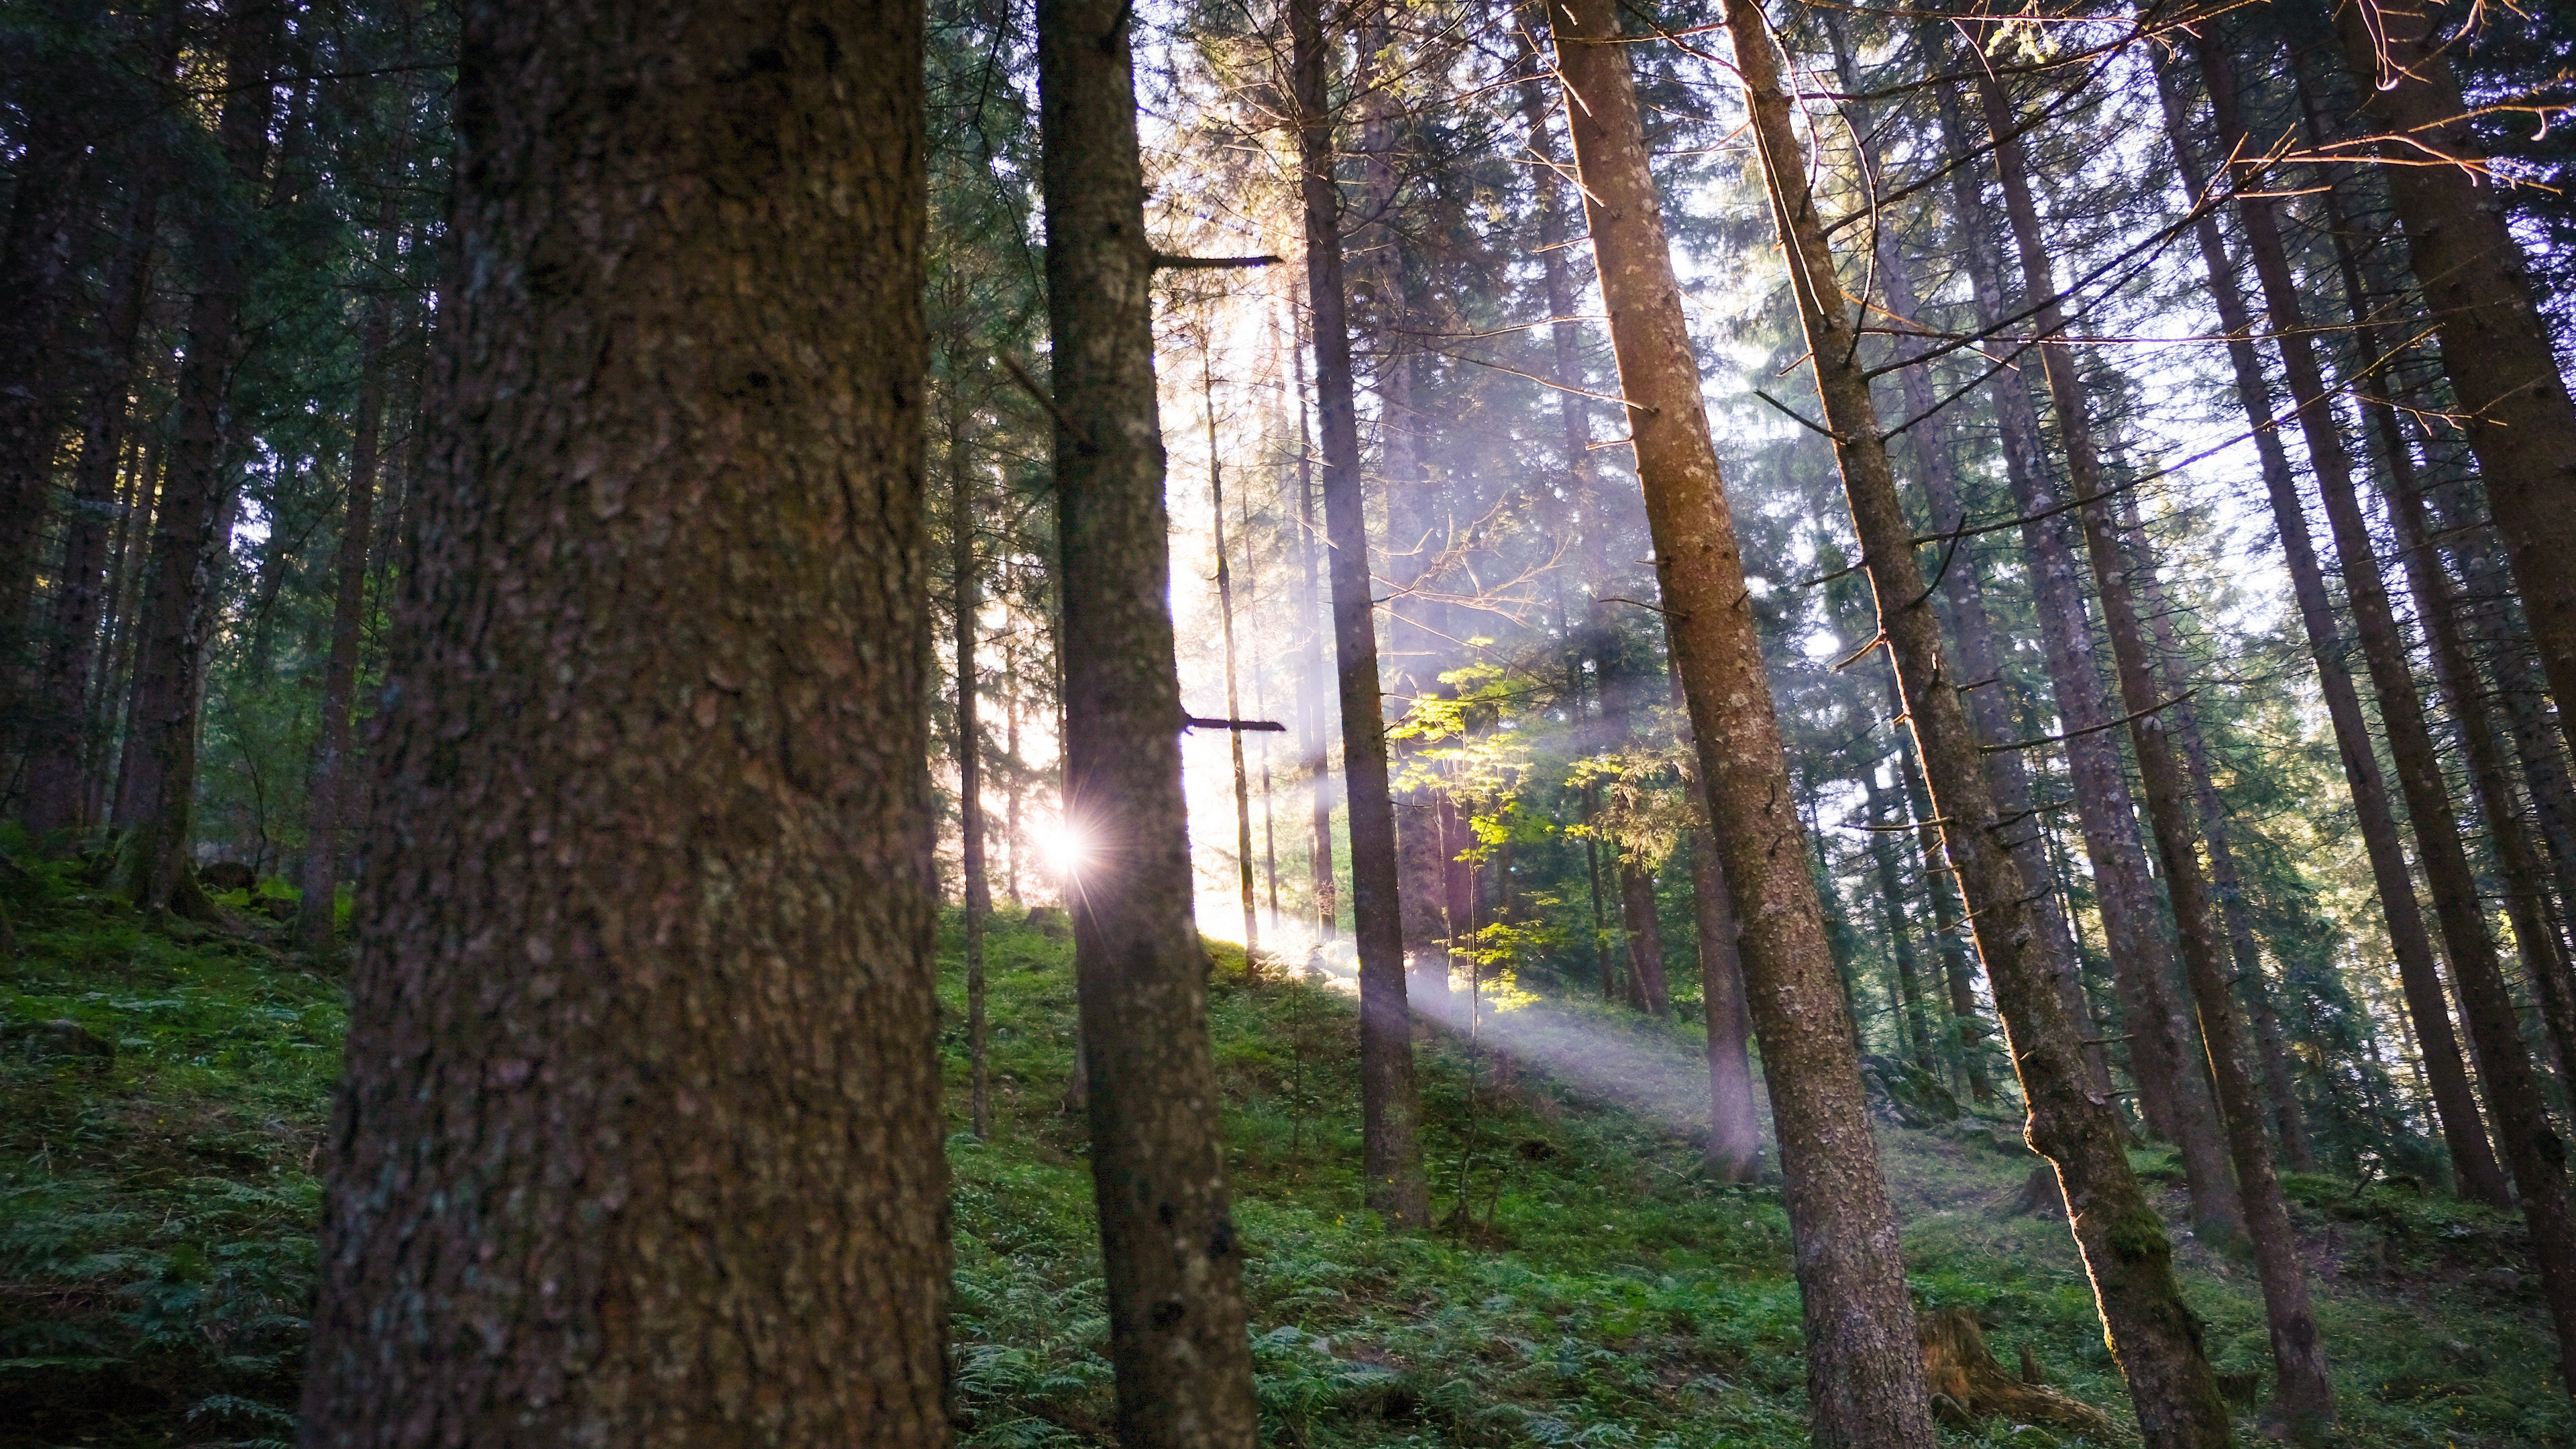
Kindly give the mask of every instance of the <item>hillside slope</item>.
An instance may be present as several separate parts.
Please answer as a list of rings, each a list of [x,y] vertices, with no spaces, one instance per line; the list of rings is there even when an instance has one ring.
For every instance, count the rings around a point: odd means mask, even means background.
[[[1795,1445],[1804,1441],[1798,1307],[1776,1191],[1711,1183],[1696,1166],[1697,1041],[1690,1032],[1589,1005],[1522,998],[1476,1012],[1473,1032],[1424,1033],[1425,1135],[1441,1228],[1425,1236],[1386,1235],[1359,1206],[1351,1001],[1330,982],[1247,979],[1239,953],[1220,952],[1212,1003],[1269,1441],[1284,1445],[1459,1444]],[[245,934],[152,935],[116,903],[56,876],[20,885],[12,906],[20,948],[0,971],[0,1445],[250,1444],[291,1440],[321,1142],[343,1013],[338,977]],[[1068,944],[1016,916],[997,923],[991,953],[996,1129],[989,1143],[955,1134],[957,1391],[970,1445],[1105,1443],[1111,1402],[1081,1119],[1062,1103],[1074,1045]],[[2353,1444],[2475,1448],[2576,1443],[2576,1421],[2548,1377],[2547,1327],[2520,1273],[2514,1231],[2495,1216],[2414,1192],[2294,1179]],[[1977,1312],[2008,1362],[2023,1344],[2065,1390],[2126,1417],[2062,1223],[2008,1213],[2032,1162],[1992,1120],[1934,1131],[1887,1126],[1881,1139],[1922,1304]],[[2184,1264],[2222,1369],[2259,1370],[2265,1346],[2248,1269],[2189,1244]],[[945,1051],[963,1129],[962,981],[951,960]],[[2056,1444],[2059,1436],[1998,1421],[1954,1443]],[[2141,1167],[2169,1182],[2170,1163],[2142,1153]]]

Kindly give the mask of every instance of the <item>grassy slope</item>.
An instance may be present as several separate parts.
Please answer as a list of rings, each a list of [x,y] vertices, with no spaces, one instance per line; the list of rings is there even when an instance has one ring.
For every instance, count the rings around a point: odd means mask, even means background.
[[[1217,970],[1213,1009],[1271,1442],[1294,1445],[1563,1443],[1786,1446],[1801,1442],[1802,1363],[1785,1225],[1775,1192],[1706,1182],[1686,1133],[1600,1099],[1687,1096],[1697,1049],[1687,1034],[1576,1006],[1522,1015],[1520,1040],[1571,1048],[1560,1060],[1619,1064],[1608,1086],[1523,1065],[1502,1082],[1451,1037],[1425,1045],[1423,1077],[1441,1234],[1388,1237],[1358,1208],[1355,1079],[1348,999],[1305,983],[1247,982],[1235,956]],[[0,1445],[238,1443],[288,1438],[316,1189],[310,1172],[325,1113],[341,1013],[339,984],[252,942],[148,936],[114,905],[63,887],[47,902],[15,901],[25,953],[0,971],[0,1374]],[[1059,1109],[1072,1049],[1068,948],[1035,930],[1005,924],[992,950],[997,1129],[990,1143],[952,1137],[957,1206],[958,1392],[974,1444],[1100,1443],[1111,1405],[1080,1122]],[[2481,1276],[2513,1255],[2508,1226],[2445,1201],[2299,1181],[2354,1442],[2371,1445],[2514,1445],[2576,1442],[2566,1402],[2547,1386],[2547,1328],[2530,1293]],[[1949,1135],[1890,1129],[1882,1137],[1923,1302],[1981,1311],[2004,1353],[2027,1341],[2060,1384],[2118,1412],[2122,1406],[2062,1224],[1997,1215],[2027,1166],[1983,1130]],[[2193,1292],[2223,1366],[2255,1367],[2264,1356],[2259,1304],[2243,1267],[2188,1248]],[[72,1018],[121,1048],[111,1065],[33,1051],[26,1024]],[[943,1039],[962,1120],[963,1028]],[[2051,1436],[1995,1424],[1987,1442],[2044,1445]]]

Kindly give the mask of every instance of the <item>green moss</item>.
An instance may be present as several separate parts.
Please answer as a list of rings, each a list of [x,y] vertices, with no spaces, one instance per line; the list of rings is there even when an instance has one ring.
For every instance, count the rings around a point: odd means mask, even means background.
[[[1246,975],[1239,950],[1214,949],[1209,1003],[1268,1442],[1298,1446],[1586,1444],[1791,1446],[1805,1443],[1800,1308],[1777,1190],[1706,1180],[1690,1129],[1602,1101],[1537,1065],[1498,1080],[1492,1056],[1446,1035],[1421,1045],[1425,1146],[1440,1232],[1389,1236],[1359,1206],[1355,1029],[1349,997],[1325,986]],[[112,1064],[0,1050],[0,1370],[0,1443],[138,1445],[290,1438],[319,1190],[310,1170],[327,1111],[344,1011],[337,981],[218,933],[182,941],[144,931],[123,906],[57,873],[21,889],[23,954],[0,979],[0,1018],[16,1025],[68,1017],[119,1047]],[[1113,1408],[1082,1118],[1063,1109],[1074,1039],[1070,946],[1004,911],[988,939],[996,1130],[988,1143],[965,1133],[962,941],[948,929],[941,1046],[952,1091],[957,1392],[968,1446],[1105,1443]],[[2548,1389],[2549,1338],[2533,1291],[2480,1276],[2519,1260],[2511,1221],[2434,1195],[2299,1177],[2292,1201],[2342,1267],[2317,1298],[2355,1446],[2576,1443],[2565,1399]],[[1918,1302],[1977,1311],[2008,1358],[2026,1342],[2058,1384],[2125,1419],[2125,1400],[2062,1219],[2003,1216],[2033,1159],[1992,1150],[1994,1117],[1952,1134],[1880,1129]],[[1700,1062],[1697,1031],[1582,1001],[1558,1007],[1550,1041],[1615,1043],[1628,1060],[1622,1091],[1688,1091]],[[2222,1370],[2261,1370],[2269,1351],[2249,1274],[2178,1235],[2178,1268]],[[1950,1444],[2029,1443],[1998,1423],[1987,1439],[1944,1431]],[[2141,1218],[2122,1226],[2131,1252],[2162,1229]]]

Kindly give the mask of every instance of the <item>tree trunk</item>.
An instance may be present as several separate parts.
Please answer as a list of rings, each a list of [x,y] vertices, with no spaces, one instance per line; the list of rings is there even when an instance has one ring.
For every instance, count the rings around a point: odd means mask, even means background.
[[[104,663],[92,701],[91,726],[102,745],[88,782],[88,816],[94,823],[109,819],[118,799],[130,751],[130,685],[145,562],[165,452],[157,431],[146,433],[131,465],[111,562]]]
[[[1332,790],[1326,710],[1326,682],[1331,673],[1325,657],[1325,631],[1316,625],[1322,606],[1315,561],[1317,530],[1304,348],[1292,344],[1291,352],[1298,411],[1299,447],[1297,462],[1300,516],[1298,556],[1303,577],[1298,610],[1311,631],[1310,643],[1300,658],[1309,677],[1301,692],[1300,731],[1310,788],[1311,823],[1310,878],[1320,942],[1330,942],[1337,936],[1338,914],[1332,823]],[[1298,281],[1291,279],[1291,311],[1297,312]]]
[[[985,935],[992,904],[986,854],[980,727],[980,682],[977,649],[982,599],[976,543],[978,491],[967,429],[971,405],[958,391],[965,386],[962,368],[952,366],[946,410],[946,468],[950,484],[949,540],[951,553],[956,691],[955,752],[958,765],[963,927],[966,972],[971,1129],[980,1141],[990,1136],[990,1092]]]
[[[366,588],[371,548],[394,307],[389,275],[398,256],[391,178],[377,216],[379,291],[371,301],[361,344],[361,382],[354,422],[346,507],[336,563],[335,595],[319,720],[319,739],[308,796],[307,844],[300,871],[301,900],[296,925],[297,942],[308,952],[321,952],[332,943],[341,858],[347,851],[356,793],[350,767],[353,742],[352,715],[367,607]],[[397,172],[407,145],[397,146]]]
[[[198,289],[191,307],[172,444],[147,563],[148,593],[135,667],[127,777],[116,824],[131,829],[120,864],[126,894],[145,911],[211,917],[212,908],[197,887],[189,861],[207,635],[214,622],[210,601],[228,542],[235,437],[231,403],[234,375],[246,343],[240,323],[251,247],[237,211],[208,202],[192,222],[190,251]],[[243,198],[258,192],[267,157],[274,99],[269,72],[281,35],[283,7],[234,0],[224,18],[227,75],[258,78],[228,87],[216,131],[230,187]]]
[[[2365,384],[2362,405],[2379,447],[2384,488],[2435,667],[2489,828],[2520,953],[2565,1070],[2576,1070],[2576,1002],[2570,1002],[2564,945],[2548,919],[2539,858],[2521,827],[2506,762],[2487,715],[2483,689],[2461,636],[2457,612],[2439,556],[2431,550],[2426,507],[2395,409]],[[2518,1189],[2561,1348],[2562,1383],[2576,1394],[2576,1220],[2567,1198],[2563,1147],[2550,1122],[2501,977],[2491,955],[2459,976],[2471,1030],[2480,1040],[2490,1106]],[[2369,360],[2381,356],[2363,283],[2329,185],[2325,193],[2329,225],[2353,323],[2356,355]],[[2328,493],[2340,546],[2362,548],[2362,564],[2375,572],[2376,561],[2346,472],[2341,503]],[[2359,613],[2376,577],[2355,584],[2355,556],[2344,554],[2348,591]],[[2409,747],[2430,752],[2430,736],[2402,745],[2393,720],[2390,733],[2403,773]],[[2410,690],[2414,680],[2401,652],[2397,661]],[[2439,788],[2443,781],[2436,758],[2428,785]],[[2451,847],[2460,845],[2456,826],[2445,820]],[[2484,905],[2473,900],[2483,930]],[[2387,611],[2384,589],[2375,604]],[[2410,810],[2421,809],[2410,791]]]
[[[2374,878],[2435,1110],[2462,1195],[2492,1206],[2510,1207],[2509,1194],[2479,1116],[2401,843],[2400,832],[2350,670],[2344,633],[2328,596],[2301,500],[2274,426],[2269,385],[2251,337],[2253,323],[2214,217],[2204,216],[2195,226],[2221,324],[2225,329],[2240,402],[2247,412],[2293,590],[2334,732],[2357,823]],[[2210,180],[2171,77],[2159,79],[2178,169],[2194,196],[2207,194]]]
[[[1254,1445],[1257,1432],[1239,1248],[1230,1219],[1207,1006],[1208,958],[1196,928],[1178,733],[1183,719],[1171,615],[1164,456],[1157,414],[1151,296],[1153,254],[1146,234],[1128,8],[1121,0],[1040,0],[1037,25],[1064,621],[1066,814],[1089,839],[1110,845],[1085,861],[1071,894],[1092,1148],[1122,1443],[1145,1449]]]
[[[1983,1106],[1994,1101],[1993,1087],[1982,1056],[1989,1031],[1975,999],[1974,970],[1961,929],[1961,914],[1927,785],[1918,766],[1911,732],[1899,731],[1897,737],[1906,803],[1915,825],[1915,837],[1932,905],[1944,978],[1947,984],[1952,1045],[1958,1061],[1957,1076],[1975,1102]],[[1888,680],[1891,719],[1903,713],[1903,693],[1891,664]]]
[[[0,759],[11,758],[24,732],[38,725],[20,692],[39,556],[51,505],[53,474],[65,403],[57,360],[61,334],[76,305],[79,260],[75,241],[87,207],[88,147],[71,114],[37,103],[16,135],[10,205],[0,243]],[[27,20],[67,28],[80,24],[79,6],[55,0],[31,7]]]
[[[2194,1000],[2265,1302],[2277,1378],[2271,1409],[2291,1436],[2304,1442],[2320,1437],[2336,1419],[2332,1385],[2284,1200],[2274,1169],[2234,1004],[2217,944],[2182,775],[2161,708],[2091,434],[2086,400],[2055,300],[2039,304],[2032,318],[2098,591],[2112,644],[2147,806],[2180,938],[2180,952]],[[2058,292],[2009,104],[1996,77],[1979,67],[1974,74],[1993,142],[1996,166],[2030,296],[2054,299]]]
[[[2561,704],[2561,731],[2576,730],[2576,609],[2576,481],[2576,412],[2532,290],[2528,264],[2509,228],[2505,190],[2483,178],[2483,161],[2466,118],[2470,113],[2443,53],[2442,22],[2425,3],[2386,3],[2336,6],[2334,23],[2363,100],[2362,114],[2401,140],[2382,144],[2392,163],[2381,168],[2442,344],[2441,356],[2482,475],[2498,534],[2505,542],[2551,691]]]
[[[73,504],[65,531],[63,558],[41,661],[29,698],[35,713],[27,733],[25,827],[36,838],[91,824],[85,764],[100,744],[86,728],[85,706],[98,656],[104,576],[109,564],[109,528],[118,482],[118,462],[126,441],[136,346],[149,295],[160,200],[149,169],[127,209],[99,334],[102,368],[90,391],[73,482]]]
[[[1820,1446],[1930,1446],[1932,1435],[1895,1221],[1875,1161],[1857,1061],[1793,802],[1794,796],[1639,120],[1634,82],[1614,0],[1575,0],[1552,11],[1581,181],[1672,638],[1737,921],[1743,967],[1774,1109],[1805,1317],[1812,1440]]]
[[[1644,861],[1632,858],[1623,850],[1618,872],[1623,916],[1626,922],[1626,995],[1629,1006],[1656,1016],[1669,1015],[1670,1005],[1653,871]]]
[[[2056,493],[2033,401],[2023,375],[2008,370],[1995,378],[1991,393],[2008,476],[2024,516],[2022,530],[2057,708],[2069,730],[2091,730],[2066,743],[2079,819],[2106,905],[2117,902],[2117,918],[2127,924],[2111,943],[2124,997],[2133,1013],[2133,1062],[2151,1079],[2141,1089],[2156,1096],[2183,1164],[2198,1232],[2224,1242],[2244,1231],[2244,1221],[2195,1027],[2186,1006],[2169,990],[2178,976],[2146,867],[2133,796],[2108,725],[2113,721],[2083,595],[2071,518],[2056,510]],[[1953,174],[1953,206],[1966,237],[1965,255],[1981,327],[1991,331],[2019,309],[2006,292],[1977,169],[1963,164]],[[1945,86],[1937,98],[1952,157],[1975,154],[1955,94]],[[2060,980],[2071,1014],[2081,1021],[2081,987],[2071,963]],[[2025,873],[2047,869],[2035,850]]]
[[[2229,1424],[2200,1344],[2199,1325],[2181,1298],[2165,1233],[2128,1166],[2123,1132],[2106,1095],[2089,1081],[2075,1024],[2051,975],[2065,966],[2037,948],[2031,886],[2012,847],[2012,825],[2000,813],[1953,674],[1949,671],[1857,347],[1858,339],[1809,183],[1779,56],[1755,0],[1730,0],[1727,13],[1755,140],[1849,502],[1912,732],[1920,747],[1950,859],[1960,881],[2028,1104],[2027,1141],[2055,1165],[2070,1219],[2146,1441],[2153,1447],[2225,1445]]]
[[[1864,776],[1870,827],[1870,848],[1881,899],[1882,925],[1888,936],[1896,976],[1900,1033],[1907,1054],[1925,1071],[1935,1070],[1929,1030],[1923,1007],[1916,959],[1894,835],[1903,829],[1901,809],[1891,809],[1891,790],[1880,783],[1874,771]]]
[[[1751,1024],[1740,958],[1740,927],[1733,914],[1722,862],[1709,824],[1712,815],[1695,771],[1689,784],[1698,821],[1684,844],[1690,856],[1710,1074],[1711,1128],[1704,1155],[1708,1171],[1720,1180],[1740,1183],[1758,1180],[1760,1160],[1757,1111],[1748,1052]]]
[[[1230,555],[1226,540],[1222,470],[1212,374],[1212,339],[1202,347],[1203,387],[1210,468],[1209,478],[1215,571],[1220,613],[1226,718],[1241,720]],[[1259,921],[1253,858],[1249,782],[1242,729],[1229,728],[1226,732],[1229,744],[1236,820],[1236,851],[1246,962],[1255,963],[1259,954]]]
[[[859,0],[751,21],[738,8],[480,2],[464,7],[455,110],[465,155],[450,216],[436,449],[418,494],[423,543],[396,629],[344,1082],[332,1133],[303,1442],[336,1449],[447,1444],[945,1444],[946,1192],[936,1057],[922,469],[924,138],[921,9]],[[687,77],[637,106],[626,77]]]
[[[1340,215],[1319,0],[1291,0],[1289,12],[1301,161],[1301,187],[1324,465],[1324,495],[1352,863],[1354,932],[1360,960],[1363,1150],[1366,1203],[1396,1226],[1417,1227],[1429,1224],[1428,1191],[1416,1138],[1420,1114],[1412,1054],[1396,844],[1373,609],[1339,227]]]
[[[2293,1066],[2263,970],[2250,912],[2232,848],[2227,807],[2216,789],[2209,752],[2187,682],[2190,677],[2155,562],[2143,532],[2134,489],[2120,495],[2120,526],[2129,550],[2128,564],[2155,640],[2159,688],[2177,699],[2171,720],[2188,774],[2242,999],[2261,1054],[2264,1092],[2286,1165],[2295,1172],[2315,1172],[2318,1167],[2297,1094]]]
[[[1953,558],[1937,586],[1964,673],[1968,713],[1982,743],[2003,744],[2017,733],[2011,720],[2011,700],[1974,556]],[[1895,340],[1896,355],[1909,364],[1897,370],[1907,412],[1914,420],[1906,435],[1923,492],[1925,511],[1933,531],[1966,527],[1968,517],[1949,440],[1949,422],[1937,410],[1937,392],[1929,367],[1917,361],[1924,349],[1923,341],[1902,333]],[[1896,328],[1913,326],[1921,307],[1894,228],[1880,223],[1872,228],[1878,279]],[[1986,764],[2000,810],[2027,819],[2032,799],[2027,769],[2018,751],[1996,751]],[[2038,904],[2043,947],[2071,961],[2072,942],[2054,893]],[[1858,94],[1862,86],[1840,16],[1828,13],[1826,24],[1845,91]],[[1853,133],[1863,162],[1872,174],[1880,174],[1872,115],[1863,104],[1853,103]],[[1949,886],[1936,887],[1937,917],[1955,976],[1967,967],[1964,944],[1955,936],[1956,913],[1939,919],[1937,912]],[[1953,979],[1953,1014],[1961,1018],[1961,1033],[1976,1031],[1972,981]],[[1927,826],[1923,838],[1927,870],[1940,872],[1937,827]],[[1991,1101],[1992,1089],[1977,1061],[1969,1080],[1977,1102]],[[2014,847],[2027,851],[2036,829],[2024,827]],[[1961,1036],[1962,1054],[1974,1062],[1973,1037]],[[2152,1088],[2160,1102],[2162,1085]]]

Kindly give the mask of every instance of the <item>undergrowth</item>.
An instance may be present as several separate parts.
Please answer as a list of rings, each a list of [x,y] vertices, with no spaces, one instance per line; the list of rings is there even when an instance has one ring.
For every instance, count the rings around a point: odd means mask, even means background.
[[[1670,1096],[1570,1079],[1445,1033],[1420,1038],[1425,1144],[1439,1227],[1391,1234],[1359,1203],[1356,1057],[1349,997],[1295,973],[1248,976],[1240,952],[1216,948],[1210,1004],[1267,1444],[1287,1446],[1484,1445],[1788,1446],[1803,1443],[1804,1366],[1786,1223],[1775,1188],[1711,1181]],[[339,978],[241,931],[157,933],[62,869],[37,866],[4,903],[21,947],[0,974],[0,1447],[287,1444],[312,1286],[316,1159],[345,1015]],[[1063,1101],[1074,1045],[1070,950],[1059,926],[1006,911],[989,937],[995,1126],[989,1142],[966,1133],[962,970],[943,941],[955,1208],[954,1389],[968,1446],[1111,1444],[1114,1400],[1081,1115]],[[2425,1191],[2297,1176],[2287,1182],[2317,1279],[2350,1444],[2485,1449],[2576,1442],[2515,1223]],[[1882,1151],[1920,1303],[1976,1311],[2008,1362],[2025,1343],[2059,1386],[2126,1419],[2126,1407],[2062,1220],[2006,1214],[2032,1162],[1999,1118],[1933,1132],[1884,1127]],[[1603,1051],[1685,1085],[1700,1050],[1692,1030],[1581,1002],[1538,1002],[1522,1038]],[[2186,1241],[2181,1262],[2220,1369],[2260,1372],[2267,1350],[2250,1266]],[[2000,1421],[1947,1442],[2039,1449],[2065,1440]],[[2176,1192],[2169,1157],[2137,1155],[2149,1183]]]

